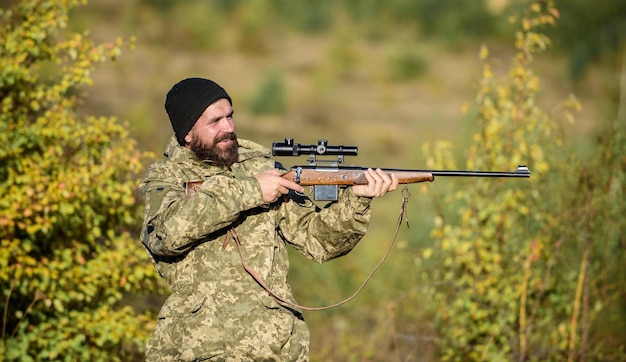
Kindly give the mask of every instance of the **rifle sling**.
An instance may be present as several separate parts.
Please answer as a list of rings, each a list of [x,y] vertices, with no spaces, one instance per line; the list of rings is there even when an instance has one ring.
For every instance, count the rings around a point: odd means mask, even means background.
[[[308,311],[319,311],[334,308],[342,305],[354,299],[364,288],[374,274],[380,267],[387,258],[395,244],[399,230],[406,213],[407,203],[410,196],[410,192],[405,184],[402,194],[402,202],[397,224],[393,237],[388,248],[382,258],[374,268],[359,288],[349,297],[337,303],[331,305],[319,307],[306,307],[290,301],[278,295],[267,286],[258,273],[246,264],[243,254],[240,239],[235,229],[231,228],[228,233],[224,246],[230,241],[230,233],[237,247],[242,265],[245,271],[270,295],[280,303],[287,306]],[[407,226],[408,228],[408,219]]]

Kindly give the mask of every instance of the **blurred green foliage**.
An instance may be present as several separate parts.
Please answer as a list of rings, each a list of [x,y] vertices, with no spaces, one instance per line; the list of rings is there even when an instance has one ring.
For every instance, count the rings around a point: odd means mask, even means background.
[[[11,8],[0,11],[0,96],[0,165],[0,284],[1,292],[0,359],[7,361],[74,360],[128,360],[139,356],[154,320],[122,302],[125,294],[154,292],[156,275],[134,234],[139,209],[135,194],[137,173],[141,171],[143,155],[128,134],[127,128],[114,118],[78,117],[76,111],[81,98],[81,88],[91,84],[90,73],[96,64],[116,60],[127,43],[121,38],[112,43],[96,44],[83,34],[65,32],[69,10],[80,1],[60,0],[38,1],[23,1]]]
[[[592,62],[605,57],[612,57],[623,52],[626,45],[626,1],[610,0],[593,3],[585,0],[562,0],[557,2],[561,17],[558,28],[551,29],[548,33],[554,40],[555,47],[568,54],[570,59],[570,75],[576,79],[581,79]],[[618,61],[614,66],[620,66]]]
[[[193,45],[205,43],[205,37],[213,38],[225,21],[220,19],[242,19],[242,37],[248,41],[243,44],[260,44],[250,39],[276,29],[287,28],[306,33],[330,33],[348,19],[359,26],[366,33],[389,37],[408,28],[412,28],[416,37],[434,37],[452,44],[460,39],[508,36],[509,28],[506,23],[507,15],[516,15],[527,6],[527,0],[424,0],[420,1],[402,0],[322,0],[301,2],[296,6],[289,0],[262,1],[258,0],[223,0],[217,1],[189,0],[178,6],[171,1],[155,0],[143,0],[141,2],[159,9],[165,16],[174,9],[196,7],[198,11],[189,12],[198,16],[210,17],[208,21],[201,22],[189,21],[182,24],[168,24],[164,25],[186,27]],[[557,27],[546,30],[548,35],[555,41],[555,48],[569,54],[571,62],[571,76],[578,78],[582,76],[590,63],[603,56],[621,52],[626,40],[626,2],[619,0],[606,0],[596,3],[585,0],[561,0],[556,2],[562,19]]]
[[[626,227],[626,221],[621,217],[626,211],[623,201],[626,172],[624,129],[620,125],[610,129],[607,137],[599,145],[600,160],[569,162],[567,170],[563,168],[561,128],[581,106],[573,97],[564,100],[554,113],[543,110],[536,100],[541,85],[532,68],[534,58],[548,47],[550,39],[537,29],[558,23],[559,13],[552,1],[533,1],[520,20],[515,44],[517,51],[505,78],[496,77],[485,46],[479,54],[484,63],[477,100],[479,128],[461,168],[476,169],[501,169],[508,164],[526,162],[533,172],[530,183],[475,181],[463,189],[450,189],[443,194],[432,195],[435,199],[460,200],[463,206],[443,210],[437,217],[436,226],[430,234],[436,242],[434,248],[424,250],[422,258],[437,258],[439,267],[428,272],[424,281],[439,280],[444,282],[443,287],[432,287],[434,315],[442,338],[439,345],[443,360],[462,361],[507,360],[624,360],[623,340],[617,341],[616,330],[606,331],[603,324],[619,316],[624,295],[622,272],[625,254],[622,232]],[[450,145],[440,143],[424,150],[432,157],[430,166],[456,168],[450,161],[455,158]],[[449,213],[459,214],[460,221],[448,222]],[[615,252],[608,258],[606,249]]]
[[[401,52],[391,55],[389,61],[389,67],[392,79],[396,81],[410,81],[426,73],[427,63],[423,56],[415,51],[407,50],[402,50]]]
[[[249,107],[252,113],[256,115],[271,114],[278,115],[283,114],[287,106],[286,93],[284,82],[279,73],[275,72],[271,72],[263,79],[250,103]]]

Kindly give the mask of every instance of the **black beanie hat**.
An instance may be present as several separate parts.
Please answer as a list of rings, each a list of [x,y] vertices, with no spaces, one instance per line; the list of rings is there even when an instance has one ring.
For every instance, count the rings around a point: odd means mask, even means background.
[[[167,94],[165,105],[173,129],[178,142],[182,147],[185,143],[185,137],[193,127],[196,122],[209,105],[222,98],[227,99],[232,104],[232,100],[224,89],[216,83],[210,80],[201,78],[187,78],[175,84]]]

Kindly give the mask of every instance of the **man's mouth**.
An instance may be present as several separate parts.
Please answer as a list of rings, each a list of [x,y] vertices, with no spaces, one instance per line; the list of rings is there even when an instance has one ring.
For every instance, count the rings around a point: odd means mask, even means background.
[[[236,136],[233,132],[232,134],[228,134],[223,136],[216,140],[216,143],[219,144],[229,144],[234,141],[236,140]]]

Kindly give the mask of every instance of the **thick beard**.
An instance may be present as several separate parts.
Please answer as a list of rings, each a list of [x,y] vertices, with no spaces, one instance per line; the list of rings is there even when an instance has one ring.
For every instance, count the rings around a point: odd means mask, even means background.
[[[229,133],[215,139],[212,144],[207,145],[194,133],[192,133],[192,139],[190,143],[190,148],[197,158],[204,161],[211,161],[213,165],[220,167],[229,167],[238,161],[238,145],[237,138],[235,133]],[[226,139],[229,139],[233,141],[226,149],[222,149],[218,145],[219,142]]]

